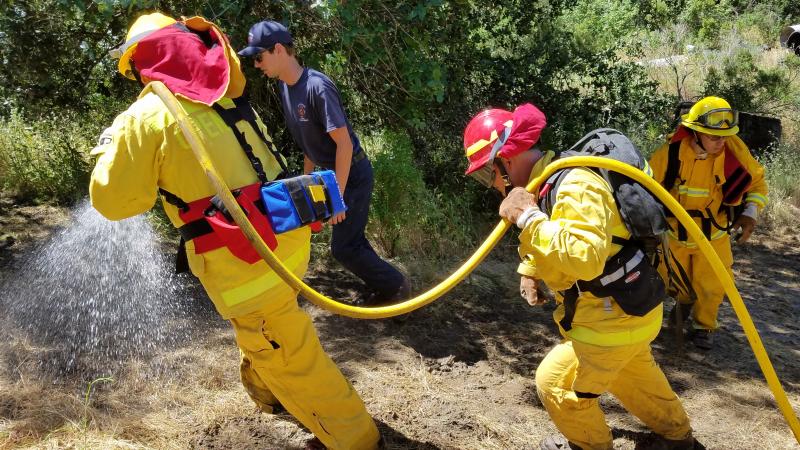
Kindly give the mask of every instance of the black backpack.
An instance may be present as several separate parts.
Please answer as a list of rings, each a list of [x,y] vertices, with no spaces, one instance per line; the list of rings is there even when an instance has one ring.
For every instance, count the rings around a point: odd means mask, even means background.
[[[581,291],[588,291],[598,297],[612,297],[625,313],[634,316],[643,316],[659,305],[666,295],[664,283],[656,269],[658,262],[657,249],[662,242],[663,235],[669,228],[666,218],[664,205],[652,194],[640,184],[626,176],[606,169],[590,168],[604,178],[610,186],[622,219],[632,236],[629,240],[614,237],[613,242],[624,247],[607,261],[602,274],[593,280],[580,280],[564,292],[565,317],[559,322],[565,331],[570,331],[577,304],[577,299]],[[598,156],[623,162],[646,172],[650,170],[648,164],[634,144],[621,132],[607,127],[589,132],[569,149],[560,153],[558,159],[573,156]],[[539,198],[539,207],[550,215],[556,200],[558,188],[572,168],[557,171],[542,185]]]
[[[637,240],[660,236],[669,229],[663,204],[643,186],[622,174],[604,169],[591,168],[605,179],[612,188],[613,194],[623,221],[631,234],[631,238]],[[633,143],[623,134],[615,129],[601,128],[588,133],[569,149],[560,153],[557,158],[576,156],[595,156],[608,158],[623,162],[646,172],[650,170],[647,162]],[[555,173],[544,184],[542,190],[545,194],[540,200],[542,209],[549,214],[555,201],[558,187],[571,169],[565,169]]]

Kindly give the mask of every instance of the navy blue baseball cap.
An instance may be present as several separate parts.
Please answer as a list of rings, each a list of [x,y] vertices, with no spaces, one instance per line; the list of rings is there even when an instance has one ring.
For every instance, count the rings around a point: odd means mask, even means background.
[[[264,51],[273,47],[278,43],[288,45],[294,44],[291,34],[285,26],[275,21],[262,21],[252,26],[249,31],[247,42],[248,46],[238,52],[238,55],[248,57],[254,56]]]

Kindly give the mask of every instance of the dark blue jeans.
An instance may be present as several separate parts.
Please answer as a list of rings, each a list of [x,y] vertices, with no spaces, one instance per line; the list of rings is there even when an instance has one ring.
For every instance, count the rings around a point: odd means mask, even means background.
[[[368,220],[369,206],[374,185],[374,176],[372,167],[369,159],[365,158],[351,166],[350,172],[344,194],[344,201],[347,208],[345,221],[333,226],[332,230],[331,251],[334,258],[348,270],[364,281],[368,288],[383,295],[394,295],[400,287],[404,277],[398,270],[378,256],[365,236],[365,230]]]

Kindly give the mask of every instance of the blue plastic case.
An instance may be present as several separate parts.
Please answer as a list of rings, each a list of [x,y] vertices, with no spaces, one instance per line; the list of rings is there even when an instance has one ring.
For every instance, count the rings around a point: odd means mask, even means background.
[[[273,229],[276,234],[287,232],[320,220],[324,220],[347,209],[339,190],[334,171],[329,170],[314,172],[306,175],[271,182],[261,187],[261,195],[269,219]],[[317,189],[323,187],[325,200],[315,202],[312,198],[311,189]]]

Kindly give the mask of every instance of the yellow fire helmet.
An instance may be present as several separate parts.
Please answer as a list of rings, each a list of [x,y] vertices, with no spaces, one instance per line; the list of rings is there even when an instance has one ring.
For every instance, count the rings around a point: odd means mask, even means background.
[[[696,131],[707,134],[719,136],[730,136],[735,135],[739,132],[738,121],[738,111],[734,110],[727,101],[718,97],[710,96],[702,99],[693,105],[687,114],[682,115],[681,125]]]
[[[163,14],[157,12],[140,16],[131,26],[126,36],[125,43],[111,51],[110,55],[115,58],[119,58],[118,67],[119,72],[124,76],[130,79],[135,79],[130,62],[131,57],[136,48],[138,42],[157,30],[176,23],[176,20]]]

